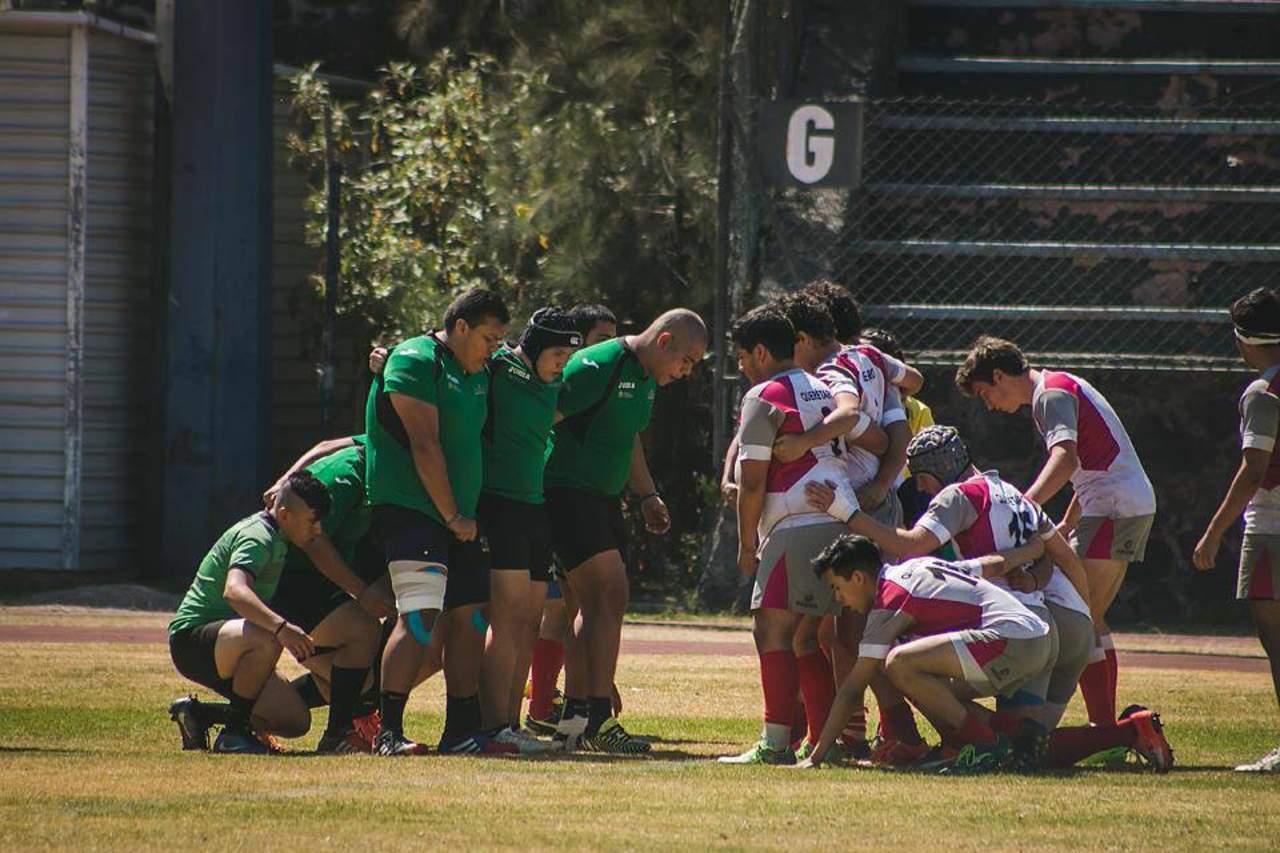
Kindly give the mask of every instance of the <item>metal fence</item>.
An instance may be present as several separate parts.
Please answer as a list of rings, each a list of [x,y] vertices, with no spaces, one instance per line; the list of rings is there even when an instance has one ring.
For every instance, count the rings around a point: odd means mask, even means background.
[[[1015,340],[1035,358],[1061,366],[1238,370],[1225,306],[1252,287],[1280,282],[1280,107],[1276,102],[1197,108],[1193,115],[1130,104],[1072,104],[894,99],[862,104],[861,179],[854,187],[835,189],[759,187],[761,207],[757,267],[759,293],[785,289],[823,275],[846,284],[864,304],[868,322],[891,329],[920,363],[955,363],[977,333],[992,333]]]

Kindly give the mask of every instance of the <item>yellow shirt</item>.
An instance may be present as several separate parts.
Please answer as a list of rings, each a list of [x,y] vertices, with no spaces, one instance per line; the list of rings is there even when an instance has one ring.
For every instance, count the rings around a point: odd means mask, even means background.
[[[918,434],[922,429],[935,423],[930,407],[914,397],[907,397],[904,402],[904,406],[907,417],[907,423],[912,436]],[[910,480],[911,474],[908,466],[904,466],[903,477]]]

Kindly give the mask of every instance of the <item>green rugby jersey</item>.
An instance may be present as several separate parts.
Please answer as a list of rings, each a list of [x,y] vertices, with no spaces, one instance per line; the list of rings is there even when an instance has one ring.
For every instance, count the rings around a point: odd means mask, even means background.
[[[414,466],[406,430],[391,403],[389,393],[399,393],[435,405],[438,414],[439,440],[447,467],[450,485],[460,513],[473,518],[483,478],[481,431],[487,416],[488,371],[467,374],[441,339],[434,333],[403,341],[390,353],[382,375],[375,380],[366,403],[366,432],[368,440],[365,486],[369,505],[391,504],[420,511],[444,524],[445,520],[427,493]]]
[[[272,517],[264,511],[243,519],[224,532],[204,558],[168,629],[170,634],[218,620],[241,618],[225,600],[223,593],[227,576],[231,568],[239,568],[252,575],[252,589],[266,603],[275,592],[284,563],[288,541]]]
[[[490,359],[490,409],[483,433],[484,463],[484,491],[534,505],[543,503],[543,483],[544,469],[550,449],[549,440],[562,381],[543,382],[516,352],[504,347]]]
[[[634,439],[649,423],[657,385],[620,337],[577,351],[566,367],[557,409],[565,417],[553,429],[553,449],[546,467],[545,479],[547,487],[566,486],[613,497],[620,496],[627,482]]]
[[[365,503],[366,435],[352,436],[356,444],[335,452],[312,463],[306,469],[324,485],[330,500],[330,510],[321,523],[322,530],[348,565],[352,563],[357,545],[372,526],[372,508]],[[313,564],[302,550],[290,544],[287,552],[285,570],[290,571],[300,568],[310,568]]]

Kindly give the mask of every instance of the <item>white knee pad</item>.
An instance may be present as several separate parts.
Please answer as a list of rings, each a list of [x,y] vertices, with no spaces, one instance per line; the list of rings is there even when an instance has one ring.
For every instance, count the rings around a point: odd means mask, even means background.
[[[447,582],[447,569],[443,564],[420,561],[401,561],[390,562],[388,568],[398,612],[406,614],[421,610],[442,611]]]

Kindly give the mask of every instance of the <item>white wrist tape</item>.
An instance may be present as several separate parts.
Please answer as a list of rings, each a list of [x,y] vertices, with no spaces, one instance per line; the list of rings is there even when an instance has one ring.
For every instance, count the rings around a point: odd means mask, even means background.
[[[851,492],[845,489],[837,489],[832,503],[827,509],[828,514],[842,523],[847,523],[860,508],[856,496]]]
[[[421,610],[442,611],[447,582],[447,569],[443,564],[418,561],[401,561],[391,561],[388,567],[398,613],[407,614]]]
[[[851,429],[847,432],[847,437],[850,441],[856,439],[866,432],[872,421],[869,415],[864,412],[859,411],[857,420]]]

